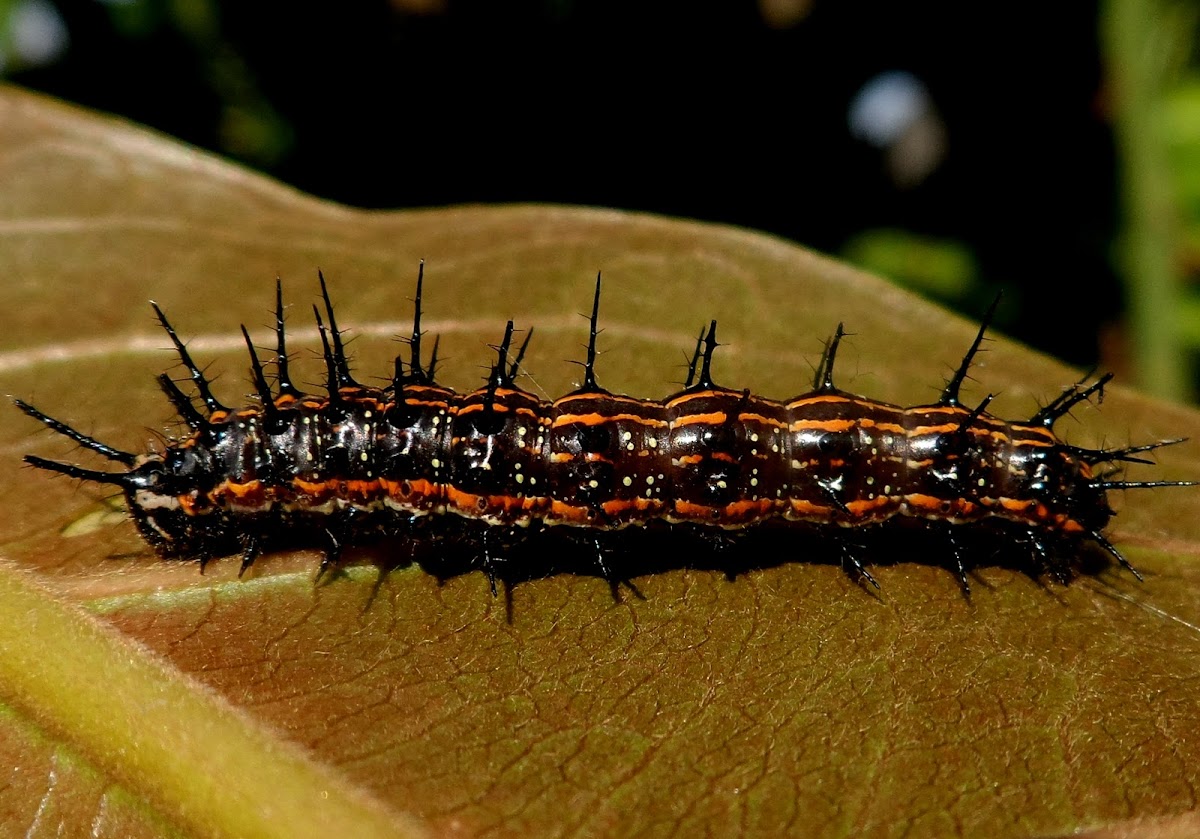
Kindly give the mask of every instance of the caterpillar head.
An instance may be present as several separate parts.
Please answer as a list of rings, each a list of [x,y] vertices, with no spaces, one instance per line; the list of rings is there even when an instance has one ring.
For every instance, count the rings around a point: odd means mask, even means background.
[[[212,482],[211,467],[189,447],[171,448],[164,454],[136,455],[112,448],[44,414],[21,400],[13,400],[20,410],[57,432],[116,463],[128,467],[124,472],[95,470],[27,454],[24,461],[32,466],[86,481],[120,487],[126,499],[129,511],[139,530],[161,556],[201,556],[228,553],[228,540],[220,512],[199,509],[195,503]]]

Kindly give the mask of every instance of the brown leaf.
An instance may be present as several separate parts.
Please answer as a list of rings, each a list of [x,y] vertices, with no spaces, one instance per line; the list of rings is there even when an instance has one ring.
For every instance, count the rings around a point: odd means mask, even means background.
[[[1194,810],[1200,754],[1200,490],[1129,492],[1112,535],[1148,577],[1144,585],[1114,570],[1063,587],[1002,568],[980,567],[970,600],[944,568],[907,562],[875,569],[883,594],[865,591],[834,565],[793,561],[728,580],[719,573],[681,569],[634,579],[641,598],[585,575],[560,574],[513,586],[509,601],[492,599],[480,573],[440,582],[413,566],[380,576],[367,564],[314,587],[315,552],[268,555],[240,582],[235,559],[215,562],[202,577],[193,563],[156,560],[127,523],[113,522],[102,491],[19,467],[20,454],[85,459],[13,409],[0,412],[0,547],[0,745],[13,772],[0,786],[0,833],[294,835],[401,833],[526,835],[779,834],[1044,835],[1103,828],[1134,836],[1143,824]],[[442,335],[448,385],[473,387],[506,318],[538,328],[527,364],[533,387],[554,396],[572,385],[594,271],[606,273],[600,381],[611,389],[659,397],[673,390],[700,324],[721,317],[720,381],[783,398],[805,390],[823,339],[841,319],[854,334],[840,358],[841,385],[891,402],[928,402],[972,337],[974,327],[878,280],[779,240],[742,230],[612,211],[519,205],[368,214],[320,202],[150,133],[8,88],[0,90],[0,262],[8,282],[0,339],[1,388],[125,450],[142,450],[171,419],[152,378],[173,363],[143,301],[151,296],[165,308],[232,403],[249,391],[237,323],[266,343],[275,274],[284,277],[302,380],[318,380],[307,311],[319,265],[330,279],[363,378],[384,377],[407,322],[418,259],[427,259],[427,328]],[[1079,408],[1060,430],[1078,444],[1200,435],[1200,416],[1114,388],[1102,411]],[[996,413],[1023,417],[1078,374],[998,338],[975,369],[974,397],[997,391]],[[1200,477],[1196,444],[1170,448],[1138,477]]]

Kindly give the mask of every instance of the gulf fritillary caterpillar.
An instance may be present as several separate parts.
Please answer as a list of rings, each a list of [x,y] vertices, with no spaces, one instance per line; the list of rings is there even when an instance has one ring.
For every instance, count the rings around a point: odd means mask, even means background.
[[[326,369],[326,393],[304,394],[290,381],[281,284],[276,284],[274,391],[246,327],[242,327],[259,404],[235,410],[223,405],[158,305],[151,303],[192,382],[203,409],[165,372],[156,379],[189,431],[162,451],[139,455],[114,449],[16,399],[25,414],[126,469],[107,473],[26,454],[27,464],[75,478],[121,487],[137,529],[161,556],[199,559],[240,554],[242,574],[263,551],[287,545],[320,545],[325,552],[317,578],[339,563],[343,550],[382,537],[418,539],[431,527],[476,527],[478,560],[494,591],[500,552],[539,531],[565,530],[595,538],[597,568],[612,581],[599,536],[663,528],[721,538],[774,528],[849,533],[916,521],[941,534],[965,592],[970,590],[960,535],[989,528],[1024,543],[1040,568],[1064,579],[1068,563],[1086,542],[1098,545],[1141,580],[1137,572],[1102,532],[1112,515],[1107,490],[1194,485],[1191,481],[1123,481],[1093,470],[1098,464],[1147,463],[1137,456],[1180,439],[1107,450],[1066,444],[1053,433],[1054,421],[1093,396],[1100,398],[1112,374],[1072,385],[1027,421],[1005,421],[986,412],[992,395],[973,408],[960,403],[960,390],[996,307],[992,306],[956,371],[934,404],[904,408],[841,391],[834,384],[834,365],[844,331],[841,323],[826,346],[809,393],[781,402],[717,385],[712,376],[717,321],[700,332],[683,390],[662,401],[611,394],[597,383],[596,359],[601,282],[597,276],[582,385],[551,403],[516,385],[532,329],[514,354],[514,323],[509,321],[483,387],[462,395],[436,382],[437,341],[427,364],[422,353],[423,262],[418,276],[408,362],[397,355],[391,385],[377,389],[353,379],[324,277],[319,273],[323,309],[313,306]],[[879,586],[843,539],[843,560],[860,578]]]

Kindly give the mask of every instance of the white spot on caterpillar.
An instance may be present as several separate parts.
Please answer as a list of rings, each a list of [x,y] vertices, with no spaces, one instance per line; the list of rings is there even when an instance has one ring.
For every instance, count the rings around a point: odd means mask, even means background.
[[[622,482],[625,487],[631,486],[633,482],[631,477],[628,476],[624,477]]]
[[[138,509],[148,510],[151,509],[177,509],[180,507],[177,497],[158,494],[147,490],[138,490],[135,496],[135,504]]]
[[[758,442],[760,436],[756,433],[751,433],[750,437],[749,438],[751,442]]]
[[[593,479],[588,482],[588,486],[593,489],[598,488],[599,484],[598,481]]]
[[[650,437],[647,444],[652,449],[657,447],[658,442],[656,438]]]
[[[523,484],[525,476],[520,473],[516,473],[514,477],[518,484]]]
[[[162,528],[153,517],[149,517],[147,520],[151,527],[166,539],[169,541],[173,540],[173,536]]]

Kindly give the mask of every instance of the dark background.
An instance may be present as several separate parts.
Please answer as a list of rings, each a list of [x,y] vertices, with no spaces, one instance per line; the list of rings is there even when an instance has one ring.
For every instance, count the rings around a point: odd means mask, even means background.
[[[962,246],[974,261],[973,281],[951,301],[976,317],[1000,286],[1008,293],[1004,330],[1079,365],[1097,360],[1100,329],[1120,317],[1120,290],[1111,266],[1114,234],[1114,160],[1098,51],[1095,4],[1061,1],[1030,6],[816,0],[781,20],[763,2],[641,2],[602,0],[361,2],[308,8],[302,4],[163,2],[58,3],[71,43],[54,63],[8,71],[11,80],[82,104],[120,114],[255,166],[310,193],[358,206],[388,208],[473,202],[563,202],[652,211],[758,228],[836,255],[861,231],[889,227]],[[907,70],[925,84],[944,129],[944,157],[919,183],[903,186],[889,175],[885,151],[852,137],[846,118],[850,101],[868,79],[888,70]]]

